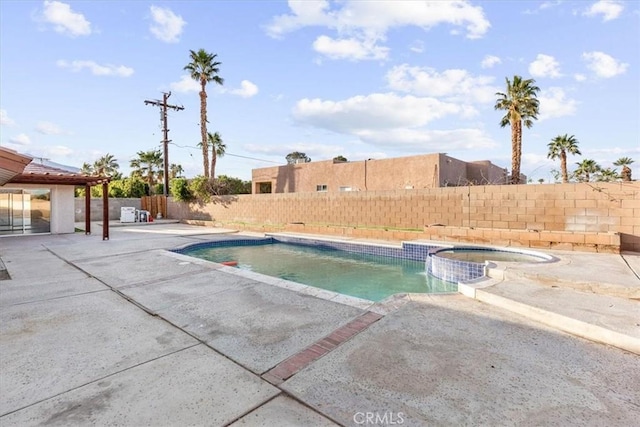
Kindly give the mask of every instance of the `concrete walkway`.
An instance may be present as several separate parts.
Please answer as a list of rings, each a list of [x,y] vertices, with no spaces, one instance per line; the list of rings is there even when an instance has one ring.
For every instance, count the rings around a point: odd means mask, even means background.
[[[351,304],[349,299],[330,300],[288,288],[283,283],[240,274],[230,268],[170,253],[165,250],[193,242],[219,238],[222,230],[175,224],[114,227],[107,242],[98,235],[25,236],[0,238],[0,257],[12,279],[0,281],[0,425],[217,425],[270,426],[394,424],[411,426],[464,424],[473,425],[553,424],[568,425],[635,425],[640,417],[640,355],[584,339],[531,319],[528,312],[517,314],[513,304],[502,307],[459,295],[415,295],[399,297],[381,305]],[[558,286],[525,274],[508,276],[475,291],[576,320],[587,321],[632,339],[640,337],[640,302],[631,298],[596,293],[568,286]],[[564,274],[558,269],[559,277],[597,283],[590,265],[601,273],[603,258],[584,258],[572,253]],[[615,274],[605,275],[613,285],[634,286],[637,258],[627,255],[627,272],[616,260]]]

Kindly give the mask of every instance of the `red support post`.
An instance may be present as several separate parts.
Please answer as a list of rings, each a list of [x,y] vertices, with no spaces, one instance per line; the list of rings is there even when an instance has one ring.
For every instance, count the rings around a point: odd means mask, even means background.
[[[90,193],[91,188],[88,183],[85,186],[85,234],[90,236],[91,232],[91,224],[90,215],[91,217],[90,208]]]
[[[108,185],[108,180],[102,182],[103,198],[103,240],[109,240],[109,208]]]

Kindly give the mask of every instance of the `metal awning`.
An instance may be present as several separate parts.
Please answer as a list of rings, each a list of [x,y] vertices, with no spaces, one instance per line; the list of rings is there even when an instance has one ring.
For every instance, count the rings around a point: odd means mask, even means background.
[[[0,146],[0,186],[8,182],[17,175],[21,174],[27,165],[32,161],[32,157],[28,156]]]

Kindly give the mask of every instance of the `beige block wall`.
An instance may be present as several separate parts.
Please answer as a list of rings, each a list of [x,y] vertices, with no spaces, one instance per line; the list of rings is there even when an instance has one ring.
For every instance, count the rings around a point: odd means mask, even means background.
[[[378,229],[378,235],[368,237],[396,239],[392,233],[412,233],[413,238],[432,238],[537,247],[553,247],[565,242],[562,248],[583,246],[586,250],[597,249],[596,235],[620,233],[619,239],[623,249],[640,251],[640,182],[626,183],[599,183],[484,186],[336,193],[302,193],[246,195],[222,197],[216,203],[208,205],[169,203],[169,218],[213,221],[256,229],[289,227],[304,224],[307,230],[316,227],[321,231],[330,229],[339,234],[349,233],[346,229]],[[613,242],[603,237],[600,244],[604,248]]]

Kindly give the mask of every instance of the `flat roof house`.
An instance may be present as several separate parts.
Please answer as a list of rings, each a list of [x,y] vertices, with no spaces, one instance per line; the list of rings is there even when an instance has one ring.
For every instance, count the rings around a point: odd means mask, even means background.
[[[332,160],[293,164],[255,169],[252,172],[252,194],[269,193],[367,191],[431,188],[453,186],[501,184],[507,183],[507,171],[487,161],[466,162],[449,156],[443,153],[430,154],[387,159],[340,162]]]
[[[71,233],[75,232],[74,191],[75,186],[85,186],[86,190],[85,202],[88,207],[90,203],[90,186],[102,184],[107,213],[103,222],[103,239],[109,239],[108,222],[108,177],[82,175],[78,171],[59,165],[54,165],[44,161],[35,161],[31,157],[0,146],[0,236],[46,233],[57,234]],[[90,209],[86,209],[85,226],[86,233],[90,235]]]

